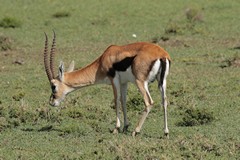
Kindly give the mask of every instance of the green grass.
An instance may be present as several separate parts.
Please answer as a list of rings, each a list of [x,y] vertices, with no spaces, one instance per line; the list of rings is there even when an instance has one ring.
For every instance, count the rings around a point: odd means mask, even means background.
[[[27,0],[21,1],[10,0],[6,1],[1,0],[0,11],[0,21],[9,16],[22,23],[20,27],[10,28],[0,27],[0,36],[2,40],[0,46],[0,159],[236,159],[240,157],[240,121],[239,117],[240,109],[240,72],[238,63],[240,51],[240,36],[239,9],[240,5],[237,0],[225,1],[174,1],[120,1],[50,1],[44,0],[40,2]],[[110,131],[115,127],[115,112],[113,108],[113,95],[111,86],[101,85],[84,88],[69,95],[62,104],[62,108],[53,108],[48,105],[48,101],[50,94],[50,87],[44,71],[43,62],[44,32],[51,36],[53,28],[57,35],[57,51],[56,64],[62,59],[68,65],[74,58],[77,68],[82,67],[95,59],[111,44],[125,44],[138,41],[154,41],[166,49],[170,54],[173,62],[168,79],[168,88],[169,110],[168,108],[170,136],[169,140],[163,138],[163,109],[159,106],[161,98],[155,82],[150,88],[155,104],[144,125],[141,134],[135,138],[131,138],[131,132],[124,134],[113,135]],[[128,95],[128,116],[131,123],[129,130],[133,130],[143,109],[143,102],[135,86],[130,85]],[[185,125],[193,123],[198,122],[197,125]],[[14,63],[20,60],[23,63]],[[136,33],[136,37],[131,36]]]

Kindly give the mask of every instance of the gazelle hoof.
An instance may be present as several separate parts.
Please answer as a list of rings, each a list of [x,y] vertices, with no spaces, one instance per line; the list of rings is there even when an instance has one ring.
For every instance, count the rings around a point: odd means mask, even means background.
[[[123,131],[123,133],[127,133],[128,131],[128,126],[124,126]]]
[[[113,134],[118,134],[120,130],[119,128],[115,128],[113,131]]]
[[[169,139],[169,133],[164,133],[165,138]]]
[[[139,132],[133,131],[132,133],[132,137],[136,137],[137,134],[139,134]]]

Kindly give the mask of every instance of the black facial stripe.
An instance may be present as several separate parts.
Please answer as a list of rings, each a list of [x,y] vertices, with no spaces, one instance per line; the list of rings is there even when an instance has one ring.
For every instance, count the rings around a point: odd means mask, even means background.
[[[56,93],[56,86],[55,85],[51,85],[52,92],[55,93]]]
[[[126,71],[128,67],[129,68],[132,64],[133,60],[134,60],[135,56],[133,57],[127,57],[124,59],[120,61],[113,64],[113,65],[109,70],[107,74],[112,77],[116,76],[115,75],[115,72],[118,71]]]

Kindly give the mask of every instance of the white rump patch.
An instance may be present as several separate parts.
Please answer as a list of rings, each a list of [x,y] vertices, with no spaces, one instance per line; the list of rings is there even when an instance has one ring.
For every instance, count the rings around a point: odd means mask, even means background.
[[[158,72],[160,67],[161,62],[160,62],[159,58],[158,61],[157,59],[153,66],[150,72],[149,73],[148,78],[148,82],[152,82],[156,79],[156,75],[160,72]]]

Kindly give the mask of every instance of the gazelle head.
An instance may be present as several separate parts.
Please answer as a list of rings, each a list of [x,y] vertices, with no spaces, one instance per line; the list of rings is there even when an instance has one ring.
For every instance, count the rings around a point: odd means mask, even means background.
[[[46,32],[45,35],[45,40],[44,59],[44,63],[45,69],[48,79],[49,80],[52,92],[49,101],[50,105],[55,106],[59,106],[61,101],[62,101],[69,92],[73,91],[73,88],[72,88],[64,83],[64,66],[62,62],[60,64],[58,72],[58,76],[55,76],[54,69],[54,60],[56,41],[56,35],[54,31],[54,36],[50,53],[50,60],[48,63],[48,38]],[[69,72],[73,71],[74,67],[74,62],[72,62],[68,70],[68,72]]]

